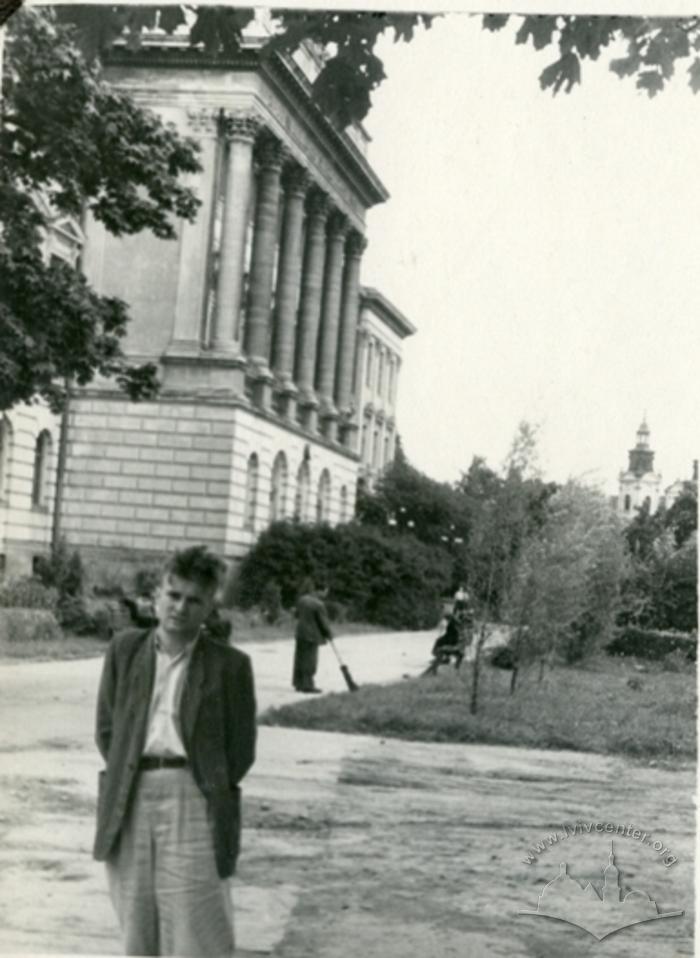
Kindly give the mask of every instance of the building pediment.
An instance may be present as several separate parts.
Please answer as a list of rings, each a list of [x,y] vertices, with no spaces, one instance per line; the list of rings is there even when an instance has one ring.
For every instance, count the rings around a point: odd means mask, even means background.
[[[78,247],[82,247],[85,242],[85,236],[78,223],[75,218],[63,215],[59,215],[49,220],[49,227],[57,233],[59,233],[64,240]]]

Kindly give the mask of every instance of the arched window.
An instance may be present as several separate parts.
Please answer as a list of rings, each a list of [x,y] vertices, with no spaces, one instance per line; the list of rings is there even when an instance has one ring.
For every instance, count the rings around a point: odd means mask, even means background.
[[[302,522],[307,521],[308,515],[308,507],[310,484],[310,471],[308,463],[305,459],[299,469],[297,475],[297,481],[294,506],[294,518]]]
[[[47,508],[49,501],[49,474],[52,446],[52,439],[48,430],[42,430],[36,440],[34,462],[32,496],[32,504],[37,507]]]
[[[631,507],[631,498],[629,494],[627,494],[624,498],[624,510],[625,512],[629,512]]]
[[[247,530],[254,530],[256,518],[258,489],[259,471],[259,461],[256,453],[252,453],[248,459],[246,479],[246,484],[244,508],[244,518],[243,527]]]
[[[284,452],[280,451],[275,458],[272,471],[270,494],[270,521],[273,522],[284,517],[286,505],[288,476],[287,460]]]
[[[343,523],[347,521],[348,497],[347,487],[343,485],[340,490],[340,522]]]
[[[13,442],[13,428],[9,419],[5,416],[0,421],[0,499],[6,498],[9,492],[9,481]]]
[[[329,518],[330,494],[331,481],[329,471],[324,468],[319,479],[316,509],[316,520],[318,523],[327,522]]]

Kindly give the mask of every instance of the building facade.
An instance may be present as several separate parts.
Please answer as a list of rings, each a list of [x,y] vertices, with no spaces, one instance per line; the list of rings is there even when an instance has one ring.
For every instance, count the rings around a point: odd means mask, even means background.
[[[414,334],[416,330],[412,323],[376,289],[363,286],[360,297],[360,322],[355,377],[358,414],[360,425],[360,479],[369,491],[381,473],[394,458],[396,441],[396,409],[398,382],[402,360],[402,343],[405,338]]]
[[[157,362],[162,385],[157,400],[133,404],[109,382],[98,382],[72,396],[68,418],[65,471],[61,489],[60,534],[81,553],[95,574],[103,567],[135,566],[186,544],[205,543],[235,562],[270,522],[282,518],[336,523],[352,518],[360,469],[360,433],[372,434],[372,457],[361,466],[369,475],[393,454],[394,414],[402,338],[415,330],[376,290],[360,292],[360,270],[367,209],[389,196],[366,159],[367,136],[360,126],[341,132],[310,101],[310,79],[318,65],[308,49],[295,58],[259,58],[256,38],[228,60],[212,60],[174,40],[158,38],[136,53],[115,51],[108,64],[111,82],[200,143],[202,171],[190,182],[203,203],[194,223],[178,222],[176,241],[161,241],[147,233],[116,239],[90,217],[73,245],[83,246],[82,269],[96,291],[126,300],[132,317],[123,351],[136,362]],[[34,406],[14,410],[3,420],[0,449],[0,550],[10,571],[20,571],[49,546],[59,424],[47,410]]]

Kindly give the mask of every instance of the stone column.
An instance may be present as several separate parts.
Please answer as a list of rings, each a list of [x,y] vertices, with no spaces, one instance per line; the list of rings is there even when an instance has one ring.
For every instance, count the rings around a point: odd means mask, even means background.
[[[253,242],[250,272],[250,288],[245,337],[245,350],[248,356],[250,376],[253,382],[254,400],[266,409],[270,406],[273,377],[269,367],[272,292],[278,229],[281,172],[285,156],[282,144],[270,134],[264,134],[258,142],[256,152],[259,165]]]
[[[307,214],[306,235],[301,284],[301,292],[295,354],[295,379],[299,392],[298,404],[303,425],[312,430],[316,428],[318,401],[314,388],[317,343],[320,315],[326,245],[326,222],[329,212],[328,197],[318,189],[313,189],[307,197]]]
[[[355,398],[352,394],[352,388],[358,325],[360,261],[367,244],[365,237],[353,230],[349,235],[346,245],[346,255],[343,282],[335,389],[335,401],[341,417],[340,426],[340,438],[343,443],[354,448],[356,443],[357,422],[355,416]]]
[[[289,419],[295,418],[297,389],[293,381],[295,323],[302,263],[302,238],[304,218],[304,202],[309,183],[308,173],[301,167],[294,163],[286,169],[283,175],[284,197],[284,210],[275,302],[272,350],[272,367],[277,381],[281,402],[281,412]]]
[[[260,126],[259,120],[251,115],[233,113],[222,116],[222,132],[228,143],[228,153],[226,159],[224,205],[215,314],[211,334],[210,346],[215,353],[238,356],[241,350],[238,322],[241,307],[246,233],[253,178],[253,144]]]
[[[324,278],[322,307],[317,360],[316,385],[319,393],[322,430],[325,436],[330,439],[336,439],[338,412],[334,404],[334,391],[342,283],[345,241],[348,224],[346,216],[335,210],[329,220]]]
[[[203,312],[207,266],[208,233],[209,225],[206,206],[201,206],[194,223],[184,220],[180,222],[178,282],[172,338],[167,350],[168,357],[196,357],[201,348]],[[188,126],[197,137],[201,147],[202,171],[187,178],[187,185],[196,189],[200,195],[210,197],[214,187],[215,161],[218,127],[218,111],[211,108],[189,109],[187,113]]]

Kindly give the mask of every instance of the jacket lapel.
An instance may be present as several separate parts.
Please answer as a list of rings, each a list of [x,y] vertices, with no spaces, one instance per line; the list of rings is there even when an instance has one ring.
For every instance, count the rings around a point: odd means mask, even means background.
[[[142,730],[144,741],[146,737],[148,714],[155,675],[155,650],[152,633],[148,633],[134,657],[131,672],[132,686],[131,690],[132,712],[132,728]]]

